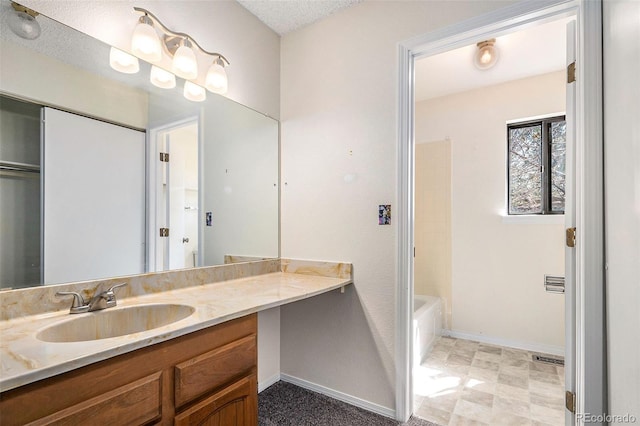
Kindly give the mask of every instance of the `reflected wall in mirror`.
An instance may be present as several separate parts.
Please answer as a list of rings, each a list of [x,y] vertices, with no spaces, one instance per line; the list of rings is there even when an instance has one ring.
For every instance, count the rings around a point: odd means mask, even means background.
[[[139,74],[122,74],[109,67],[109,46],[39,14],[37,18],[43,31],[36,40],[25,40],[12,33],[5,21],[11,10],[10,1],[2,0],[0,35],[0,160],[3,166],[0,175],[0,287],[4,289],[111,277],[142,272],[220,264],[233,255],[242,258],[279,257],[279,128],[275,120],[221,96],[207,92],[207,101],[195,103],[184,99],[182,91],[185,81],[179,78],[175,89],[160,89],[149,83],[150,65],[141,60]],[[160,161],[160,153],[169,153],[169,163]],[[160,237],[160,228],[168,228],[168,237]],[[66,130],[71,134],[55,135],[55,131]],[[64,147],[54,136],[69,142]],[[55,124],[61,116],[66,122]]]

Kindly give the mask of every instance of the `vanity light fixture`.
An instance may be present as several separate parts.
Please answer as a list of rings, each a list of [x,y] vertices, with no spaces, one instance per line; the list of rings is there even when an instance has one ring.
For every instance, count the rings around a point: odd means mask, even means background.
[[[475,53],[474,58],[474,63],[477,68],[481,70],[486,70],[492,67],[497,63],[499,56],[498,50],[495,46],[496,38],[478,42],[477,45],[478,49]]]
[[[156,66],[152,65],[150,73],[150,79],[151,83],[157,87],[166,89],[170,89],[176,87],[176,80],[175,75],[170,72]]]
[[[120,72],[130,74],[136,74],[139,70],[139,63],[138,58],[132,55],[114,47],[111,47],[110,52],[110,56],[109,61],[112,68]]]
[[[197,78],[198,74],[198,68],[195,53],[192,49],[192,45],[188,38],[181,41],[181,43],[177,50],[174,53],[172,65],[172,71],[178,76],[188,80]]]
[[[206,91],[203,87],[191,82],[192,81],[185,81],[183,94],[186,99],[196,102],[201,102],[206,100]]]
[[[162,57],[161,42],[154,28],[153,22],[149,16],[146,14],[139,18],[138,24],[135,27],[131,42],[131,49],[134,54],[147,61],[154,63],[160,61]]]
[[[15,34],[24,39],[31,40],[37,39],[41,33],[41,28],[36,18],[39,14],[38,12],[14,2],[10,2],[15,12],[8,17],[8,26]]]
[[[216,93],[223,94],[227,92],[228,86],[228,81],[226,73],[224,61],[219,57],[217,57],[209,69],[206,77],[205,86],[210,92]]]
[[[132,52],[137,56],[150,62],[156,63],[162,59],[163,53],[172,60],[171,70],[176,75],[186,80],[184,94],[187,99],[198,101],[206,100],[206,94],[203,87],[188,80],[198,80],[198,66],[199,56],[208,56],[213,57],[213,62],[204,79],[206,88],[213,93],[225,94],[229,86],[225,69],[230,63],[223,55],[203,49],[189,34],[171,31],[159,19],[146,9],[134,7],[135,11],[142,14],[137,25],[132,38]],[[164,87],[160,81],[171,80],[165,73],[169,72],[156,67],[156,71],[152,68],[151,82],[159,87]],[[175,75],[173,79],[175,86]]]

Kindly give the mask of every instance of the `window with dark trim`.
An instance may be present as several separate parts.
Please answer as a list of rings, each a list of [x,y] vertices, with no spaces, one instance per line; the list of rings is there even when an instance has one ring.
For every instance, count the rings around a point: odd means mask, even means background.
[[[558,116],[544,119],[508,124],[507,128],[508,150],[507,166],[508,182],[508,215],[525,215],[564,214],[565,200],[566,128],[565,116]]]

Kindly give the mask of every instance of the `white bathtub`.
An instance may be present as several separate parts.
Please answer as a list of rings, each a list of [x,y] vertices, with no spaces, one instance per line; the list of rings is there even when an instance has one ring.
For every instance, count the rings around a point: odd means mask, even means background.
[[[414,297],[413,324],[414,365],[420,365],[425,356],[429,353],[436,338],[441,335],[442,325],[442,302],[440,297],[416,295]]]

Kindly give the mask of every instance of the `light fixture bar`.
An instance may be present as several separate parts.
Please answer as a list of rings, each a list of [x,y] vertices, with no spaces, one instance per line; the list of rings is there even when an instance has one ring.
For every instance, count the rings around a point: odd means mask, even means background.
[[[221,58],[226,64],[226,65],[230,65],[230,62],[221,54],[214,52],[210,52],[204,49],[189,35],[185,33],[175,32],[166,27],[157,17],[147,10],[143,8],[138,7],[134,7],[134,10],[147,16],[155,22],[153,23],[158,25],[163,33],[170,36],[185,39],[192,43],[202,53],[209,56]]]

